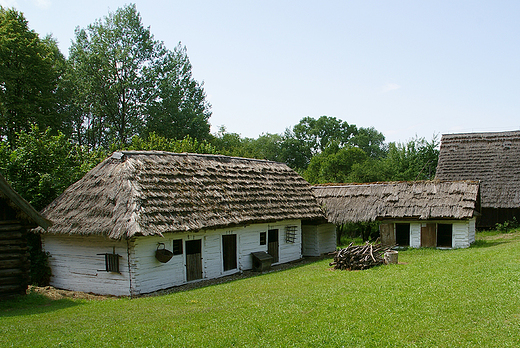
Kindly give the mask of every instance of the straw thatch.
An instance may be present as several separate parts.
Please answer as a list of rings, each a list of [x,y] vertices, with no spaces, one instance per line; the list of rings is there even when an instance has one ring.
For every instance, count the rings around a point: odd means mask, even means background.
[[[436,179],[445,180],[479,180],[481,184],[481,203],[483,208],[520,208],[520,130],[510,132],[451,134],[442,136]]]
[[[167,232],[194,231],[255,223],[279,221],[289,219],[315,219],[324,218],[307,182],[285,164],[267,161],[210,155],[168,153],[154,151],[150,152],[128,151],[114,154],[85,175],[82,179],[71,186],[42,212],[55,224],[47,232],[54,233],[85,235],[105,235],[113,239],[128,238],[137,235],[161,235]]]
[[[337,224],[388,219],[417,219],[421,220],[436,219],[471,219],[478,208],[479,182],[473,181],[444,182],[438,181],[418,181],[416,182],[387,182],[363,184],[334,184],[314,186],[313,191],[319,202],[325,211],[328,221]]]

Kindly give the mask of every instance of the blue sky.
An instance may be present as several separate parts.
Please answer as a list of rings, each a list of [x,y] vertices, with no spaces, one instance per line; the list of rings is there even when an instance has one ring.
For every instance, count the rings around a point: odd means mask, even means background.
[[[360,127],[373,127],[384,134],[387,141],[406,141],[416,136],[430,140],[434,134],[516,130],[520,129],[520,7],[519,1],[249,1],[149,1],[135,1],[145,26],[171,50],[180,42],[187,47],[195,78],[203,82],[213,113],[210,121],[215,132],[220,125],[245,137],[256,137],[263,133],[281,133],[304,117],[332,116]],[[0,4],[23,12],[31,28],[42,36],[51,33],[59,41],[62,52],[67,55],[75,27],[85,27],[127,3],[123,1],[0,0]]]

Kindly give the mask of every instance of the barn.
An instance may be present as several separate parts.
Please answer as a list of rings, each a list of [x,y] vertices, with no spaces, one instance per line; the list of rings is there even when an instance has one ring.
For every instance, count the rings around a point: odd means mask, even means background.
[[[43,249],[51,254],[49,261],[52,271],[51,284],[57,288],[123,296],[135,296],[204,279],[217,278],[253,268],[253,252],[267,255],[273,264],[287,263],[302,258],[302,230],[321,231],[321,224],[327,225],[323,211],[319,207],[308,183],[285,164],[268,161],[214,155],[182,154],[153,151],[127,151],[115,153],[71,186],[41,213],[55,224],[45,231],[41,228]]]
[[[449,134],[443,135],[441,139],[440,154],[436,174],[436,179],[443,180],[479,180],[481,185],[481,217],[478,221],[478,228],[486,229],[495,227],[496,224],[515,219],[520,220],[520,131],[504,132]]]
[[[468,247],[475,239],[475,221],[479,211],[479,183],[475,181],[458,181],[454,182],[432,181],[417,181],[415,182],[383,182],[364,184],[334,184],[322,185],[313,187],[314,194],[325,211],[328,221],[337,224],[355,222],[380,221],[380,233],[382,243],[393,246],[463,248]]]
[[[0,287],[0,299],[8,298],[13,296],[25,294],[27,287],[30,282],[30,263],[29,252],[27,242],[27,236],[28,230],[39,226],[43,229],[47,228],[51,225],[50,221],[44,218],[25,200],[11,187],[2,175],[0,175]]]

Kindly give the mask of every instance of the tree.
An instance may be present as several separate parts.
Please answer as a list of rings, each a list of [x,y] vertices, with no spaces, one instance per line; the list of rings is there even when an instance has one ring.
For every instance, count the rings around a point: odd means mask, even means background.
[[[351,138],[349,142],[353,145],[358,147],[364,151],[370,158],[381,158],[385,156],[387,151],[386,146],[384,142],[385,138],[383,134],[377,131],[374,127],[366,128],[360,127],[355,135]]]
[[[29,132],[22,131],[18,134],[14,149],[9,149],[7,143],[3,142],[0,148],[0,169],[13,188],[38,210],[42,209],[63,192],[66,188],[79,179],[92,167],[89,161],[90,157],[84,157],[80,148],[69,141],[64,134],[52,135],[50,128],[42,133],[37,126],[33,126]]]
[[[342,147],[350,143],[351,138],[357,133],[357,127],[354,125],[350,125],[346,122],[342,122],[334,117],[325,116],[321,116],[318,120],[309,117],[305,117],[296,125],[293,128],[294,137],[304,143],[310,150],[311,155],[314,155],[322,151],[326,148],[333,142],[337,143],[341,147]]]
[[[76,104],[80,112],[74,124],[78,128],[75,133],[91,147],[103,146],[108,147],[111,143],[128,144],[134,135],[145,135],[155,131],[158,135],[182,139],[187,135],[193,138],[201,140],[209,137],[209,105],[205,100],[203,88],[191,77],[191,66],[184,47],[179,46],[172,52],[166,49],[162,42],[155,40],[149,29],[144,27],[135,5],[129,5],[116,11],[90,25],[85,29],[76,28],[76,38],[71,47],[69,61],[72,69],[70,77],[76,86]]]
[[[65,61],[58,49],[55,41],[49,37],[42,41],[34,31],[28,29],[28,23],[22,14],[12,9],[5,9],[0,6],[0,136],[6,138],[11,148],[15,142],[17,133],[30,130],[32,125],[36,124],[43,129],[49,126],[56,130],[62,128],[62,120],[58,112],[59,104],[57,91],[62,69]]]
[[[385,157],[377,159],[372,158],[362,163],[358,163],[354,164],[348,178],[349,182],[399,181],[430,180],[434,179],[439,154],[437,137],[435,135],[431,141],[427,141],[423,138],[415,138],[405,143],[390,143],[388,146],[388,152]]]
[[[349,174],[353,165],[357,163],[363,163],[368,158],[364,151],[356,147],[349,146],[341,148],[336,144],[332,144],[322,152],[316,155],[312,158],[308,167],[304,173],[304,178],[312,184],[321,183],[342,183],[347,182]]]
[[[157,65],[158,75],[158,87],[148,107],[146,119],[146,133],[154,132],[158,135],[179,140],[187,136],[199,140],[208,140],[210,133],[209,119],[211,115],[210,104],[205,100],[206,96],[201,84],[193,79],[191,70],[192,66],[187,55],[187,49],[179,44],[172,52],[168,52],[161,63]]]

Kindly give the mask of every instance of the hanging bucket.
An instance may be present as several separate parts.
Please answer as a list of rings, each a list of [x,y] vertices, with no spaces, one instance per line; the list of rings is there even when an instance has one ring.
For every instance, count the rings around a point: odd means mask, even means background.
[[[155,256],[158,261],[162,263],[166,263],[172,258],[173,254],[172,252],[166,249],[165,248],[165,244],[163,243],[158,243],[157,249],[155,253]],[[161,247],[162,245],[162,249]]]

